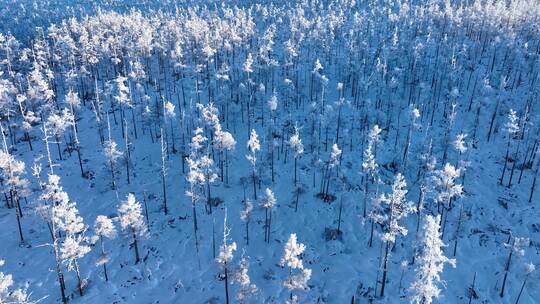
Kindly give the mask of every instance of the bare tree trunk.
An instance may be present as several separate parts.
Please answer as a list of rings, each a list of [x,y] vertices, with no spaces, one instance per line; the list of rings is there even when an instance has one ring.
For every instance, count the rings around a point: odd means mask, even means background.
[[[515,304],[518,304],[523,291],[530,274],[531,273],[528,273],[525,278],[520,289],[520,291],[516,300]]]
[[[505,273],[502,284],[501,290],[499,295],[501,298],[504,297],[505,286],[507,279],[508,274],[510,267],[512,257],[513,253],[513,248],[515,240],[515,238],[512,243],[512,246],[510,246],[510,252],[505,265],[505,270],[504,268]]]
[[[229,304],[229,298],[228,281],[228,271],[227,266],[226,264],[224,269],[225,277],[225,288],[226,300],[226,304]]]
[[[472,284],[470,290],[469,295],[469,299],[468,304],[471,304],[475,291],[474,292],[476,277],[476,273],[475,271]]]
[[[140,260],[140,258],[138,248],[137,238],[134,230],[132,230],[133,242],[134,249],[135,253],[135,264],[138,264]]]
[[[162,169],[162,175],[161,173],[162,181],[163,198],[163,202],[164,214],[167,215],[168,213],[167,200],[166,183],[165,175]]]
[[[385,251],[383,263],[383,275],[381,283],[381,291],[380,296],[383,297],[384,297],[385,288],[387,276],[387,267],[389,247],[389,243],[387,240],[385,246]]]
[[[78,281],[78,287],[79,293],[82,298],[83,295],[83,291],[82,280],[81,278],[79,266],[77,262],[75,262],[75,268]]]

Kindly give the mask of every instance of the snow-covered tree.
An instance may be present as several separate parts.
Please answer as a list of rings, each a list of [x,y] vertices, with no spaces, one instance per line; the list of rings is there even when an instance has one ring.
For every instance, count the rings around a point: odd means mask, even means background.
[[[458,134],[457,134],[455,139],[453,143],[454,148],[460,155],[466,152],[467,150],[467,146],[465,140],[466,139],[468,135],[464,133],[460,133]]]
[[[129,193],[126,200],[119,206],[118,211],[121,229],[133,240],[133,244],[135,255],[135,264],[137,264],[140,260],[138,248],[138,239],[147,237],[147,227],[144,221],[144,218],[142,214],[142,207],[140,203],[136,199],[134,194]]]
[[[383,142],[382,141],[381,136],[382,129],[377,124],[373,126],[368,135],[368,145],[371,145],[373,148],[373,152],[375,159],[377,156],[377,152],[378,144]]]
[[[520,291],[516,300],[515,303],[518,304],[520,300],[522,294],[528,279],[529,279],[530,275],[535,272],[536,268],[536,266],[532,263],[526,263],[524,268],[525,272],[525,277],[521,286]]]
[[[206,181],[206,176],[204,173],[201,162],[202,155],[201,151],[208,139],[203,134],[203,128],[197,128],[190,144],[190,152],[189,156],[186,160],[189,170],[186,178],[189,184],[189,188],[186,192],[186,196],[190,197],[192,205],[192,216],[194,227],[195,244],[198,253],[198,235],[197,237],[198,228],[196,206],[197,202],[199,202],[203,194],[204,190],[203,188]]]
[[[115,228],[114,224],[111,219],[103,215],[99,215],[96,219],[93,227],[95,235],[99,240],[100,244],[100,255],[96,262],[97,267],[101,265],[103,266],[105,281],[108,281],[107,265],[108,259],[107,253],[105,250],[104,242],[104,238],[115,239],[117,235],[116,226]]]
[[[342,153],[342,148],[341,150],[335,142],[332,146],[332,148],[329,159],[326,164],[323,174],[323,180],[321,184],[321,192],[325,201],[330,201],[330,186],[332,178],[332,169],[336,168],[336,172],[339,177],[339,169],[341,161]]]
[[[240,219],[245,222],[246,238],[246,245],[250,244],[249,243],[249,224],[251,220],[251,215],[254,208],[253,203],[248,199],[245,200],[243,209],[240,213]]]
[[[176,116],[175,110],[175,106],[172,102],[168,101],[164,101],[163,104],[163,108],[165,123],[165,125],[169,125],[170,135],[170,140],[172,143],[172,152],[174,153],[176,152],[175,139],[174,133],[173,122]],[[167,130],[165,134],[167,138]]]
[[[246,60],[243,65],[243,71],[249,74],[253,73],[253,64],[254,62],[253,57],[251,53],[248,53]]]
[[[373,143],[370,141],[367,146],[363,153],[363,157],[362,168],[364,183],[364,197],[363,212],[363,216],[366,217],[367,211],[367,202],[369,194],[369,185],[373,183],[377,179],[377,175],[378,165],[376,161],[375,157],[373,153]]]
[[[284,254],[280,261],[281,267],[287,266],[289,271],[287,279],[283,282],[283,286],[288,289],[290,294],[289,299],[290,303],[298,303],[298,298],[292,293],[297,290],[305,290],[309,288],[307,283],[311,277],[312,272],[311,269],[304,268],[303,262],[300,255],[305,251],[305,245],[297,242],[297,237],[294,233],[290,235],[284,249]]]
[[[0,271],[0,303],[5,304],[15,303],[18,304],[24,304],[37,303],[30,299],[29,295],[25,289],[20,289],[20,288],[13,290],[12,287],[15,284],[11,275]],[[5,262],[4,260],[0,260],[0,267],[4,266]]]
[[[228,153],[235,149],[236,142],[232,134],[226,131],[222,131],[220,126],[220,129],[216,128],[214,136],[214,142],[219,152],[220,150],[220,172],[221,172],[220,176],[222,181],[224,180],[224,175],[226,180],[228,184],[228,178],[229,158]]]
[[[263,209],[264,207],[265,213],[265,241],[268,242],[270,241],[271,222],[272,216],[272,211],[275,206],[276,202],[276,199],[274,194],[272,190],[268,188],[266,188],[264,195],[261,200],[261,205]]]
[[[67,267],[67,271],[75,271],[78,281],[78,288],[80,296],[83,296],[83,287],[84,283],[81,277],[79,261],[81,259],[90,252],[91,248],[86,244],[86,238],[80,234],[76,234],[68,233],[65,238],[60,249],[61,257],[64,263]]]
[[[406,188],[407,184],[402,174],[398,173],[395,177],[390,194],[383,194],[374,202],[376,202],[370,216],[374,222],[379,224],[382,228],[381,238],[385,245],[383,263],[383,272],[381,292],[381,297],[384,296],[385,286],[386,285],[388,258],[390,246],[395,242],[397,237],[401,235],[406,236],[408,232],[408,230],[400,224],[400,220],[406,217],[415,210],[415,208],[412,202],[406,200],[406,196],[407,192]]]
[[[332,146],[332,150],[330,155],[330,159],[329,163],[331,168],[339,165],[341,160],[342,151],[338,146],[338,145],[334,143]]]
[[[297,180],[297,164],[298,158],[300,158],[304,151],[304,147],[302,143],[302,140],[300,139],[299,130],[297,126],[295,126],[293,135],[290,137],[289,144],[294,153],[294,183],[296,186]]]
[[[445,229],[448,213],[452,209],[454,198],[461,196],[463,193],[463,186],[456,181],[461,174],[461,169],[457,168],[447,162],[441,170],[435,170],[431,180],[431,190],[435,196],[435,201],[439,204],[441,212],[442,230],[443,237]]]
[[[112,189],[116,191],[116,180],[115,176],[116,170],[116,166],[118,159],[122,156],[122,152],[118,150],[117,144],[112,138],[109,120],[107,116],[107,122],[109,131],[109,135],[108,139],[105,143],[104,149],[104,153],[107,161],[109,165],[109,169],[111,174]]]
[[[199,160],[199,166],[200,170],[204,176],[204,178],[206,185],[206,203],[210,213],[212,212],[212,205],[211,188],[211,184],[215,182],[218,176],[214,171],[214,162],[211,157],[207,155],[203,155]]]
[[[228,287],[229,271],[229,266],[233,258],[233,254],[237,247],[235,242],[228,244],[228,239],[230,232],[230,230],[227,225],[227,209],[225,209],[224,223],[223,228],[223,240],[218,257],[217,256],[216,260],[224,271],[224,278],[226,298],[226,303],[229,304],[229,291]]]
[[[256,183],[256,171],[257,153],[260,149],[261,148],[257,133],[254,129],[252,129],[250,135],[250,137],[247,143],[247,147],[250,153],[250,154],[246,155],[247,160],[249,161],[252,167],[252,180],[253,186],[254,200],[257,200]]]
[[[421,234],[418,255],[416,259],[417,262],[416,277],[410,288],[411,292],[411,302],[418,304],[430,304],[439,297],[441,291],[438,284],[442,283],[440,275],[443,271],[445,264],[449,264],[455,267],[455,260],[447,258],[444,254],[443,248],[445,245],[441,239],[440,226],[440,216],[435,217],[428,215],[425,219]]]
[[[15,211],[17,222],[20,241],[24,243],[24,239],[21,224],[22,211],[20,203],[20,198],[26,198],[29,194],[29,183],[25,176],[25,163],[21,161],[16,160],[14,156],[8,150],[5,136],[3,132],[3,128],[0,129],[3,136],[3,144],[4,149],[0,151],[0,169],[2,184],[4,193],[6,193],[6,200],[8,207],[15,207]]]
[[[163,132],[163,128],[161,128],[160,131],[161,154],[161,163],[160,172],[162,182],[163,202],[163,210],[165,215],[169,214],[168,213],[167,196],[167,190],[166,192],[167,186],[166,179],[168,171],[167,154],[167,145]]]
[[[67,304],[67,298],[65,292],[65,288],[64,275],[61,266],[62,259],[60,251],[59,236],[60,232],[68,230],[68,223],[71,231],[82,231],[84,227],[82,220],[75,211],[70,203],[68,194],[65,192],[60,184],[60,177],[51,173],[48,177],[48,182],[43,189],[40,199],[44,204],[39,207],[37,211],[46,222],[52,239],[51,245],[55,259],[55,268],[61,293],[62,303]]]
[[[48,117],[45,123],[47,126],[47,130],[51,131],[53,136],[54,136],[57,147],[59,159],[62,160],[62,152],[60,147],[61,137],[64,131],[73,124],[74,120],[73,114],[69,109],[65,108],[61,113],[51,113]]]
[[[126,80],[127,82],[129,78],[119,75],[114,81],[116,88],[116,93],[114,99],[120,107],[120,121],[123,122],[125,118],[125,107],[131,107],[132,105],[130,98],[130,92],[129,88],[126,84]],[[125,135],[123,131],[123,137]]]
[[[511,108],[508,115],[508,121],[505,123],[504,128],[507,134],[507,139],[508,137],[506,151],[505,160],[501,176],[498,183],[502,186],[508,163],[511,143],[512,141],[517,135],[520,131],[519,118],[516,111]]]
[[[411,142],[413,139],[413,130],[420,127],[419,126],[417,122],[417,121],[420,117],[420,113],[419,109],[415,107],[411,107],[410,112],[410,122],[408,128],[407,136],[405,145],[403,151],[403,163],[402,167],[404,170],[407,166],[408,157],[411,144]],[[398,134],[396,134],[396,140],[395,144],[397,145],[398,141]]]
[[[46,187],[41,199],[49,202],[49,205],[44,207],[49,210],[50,221],[49,223],[53,240],[53,247],[56,247],[58,242],[57,233],[64,232],[66,236],[59,249],[60,257],[61,261],[66,265],[68,271],[75,271],[78,281],[78,289],[81,296],[83,295],[83,287],[84,283],[81,277],[79,261],[83,257],[90,252],[90,248],[87,244],[87,239],[83,235],[86,228],[82,218],[79,214],[76,203],[70,200],[67,194],[59,184],[59,177],[55,175],[49,175],[49,183]]]
[[[240,285],[237,291],[236,297],[235,297],[238,303],[247,303],[249,300],[251,298],[257,294],[258,290],[257,286],[253,283],[252,283],[250,278],[248,272],[249,265],[248,258],[243,254],[239,263],[238,269],[235,273],[234,278],[234,282]]]
[[[531,242],[528,238],[518,237],[514,237],[510,236],[509,241],[504,245],[509,248],[509,252],[508,256],[506,260],[504,271],[504,275],[499,295],[502,299],[504,296],[505,288],[509,271],[512,261],[513,256],[520,257],[524,256],[525,252],[524,248]]]
[[[81,174],[84,178],[86,176],[84,169],[81,154],[81,150],[78,133],[77,118],[77,114],[76,109],[80,107],[80,99],[77,92],[73,92],[71,88],[70,90],[66,95],[65,99],[66,103],[70,106],[70,111],[71,115],[66,118],[71,118],[72,120],[70,124],[72,128],[73,136],[73,142],[74,148],[77,152]]]

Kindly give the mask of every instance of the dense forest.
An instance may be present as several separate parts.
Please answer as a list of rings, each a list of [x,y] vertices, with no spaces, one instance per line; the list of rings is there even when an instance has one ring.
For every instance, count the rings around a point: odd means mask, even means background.
[[[540,223],[538,179],[540,167],[540,11],[537,0],[399,0],[205,1],[30,1],[0,0],[0,123],[2,138],[0,153],[0,303],[522,303],[537,303],[539,297]]]

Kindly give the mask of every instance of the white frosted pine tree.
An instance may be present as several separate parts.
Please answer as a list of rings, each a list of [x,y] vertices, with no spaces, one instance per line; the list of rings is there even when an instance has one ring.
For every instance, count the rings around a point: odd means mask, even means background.
[[[40,198],[44,203],[37,210],[41,217],[46,221],[51,237],[52,241],[51,245],[55,259],[55,268],[61,293],[62,302],[66,304],[68,300],[65,293],[65,286],[64,275],[61,266],[62,259],[60,251],[59,237],[61,232],[66,230],[69,225],[71,231],[75,231],[84,229],[84,225],[82,221],[75,211],[71,210],[70,205],[69,197],[60,184],[60,177],[51,173],[48,177],[48,182],[44,187]]]
[[[276,202],[276,199],[274,194],[272,190],[268,188],[266,188],[264,195],[261,200],[261,206],[264,208],[265,212],[265,242],[269,243],[270,239],[270,232],[272,215],[272,211],[275,206]]]
[[[108,259],[107,253],[105,250],[104,242],[104,238],[107,238],[111,240],[116,238],[117,234],[116,228],[114,224],[111,219],[103,215],[99,215],[96,219],[93,227],[96,238],[98,238],[100,243],[100,254],[96,262],[96,266],[103,266],[105,281],[108,281],[107,265]]]
[[[499,295],[502,299],[504,296],[505,289],[508,276],[512,262],[513,257],[520,257],[524,256],[525,252],[524,248],[531,242],[528,238],[520,237],[516,237],[510,236],[509,241],[503,245],[510,249],[505,265],[504,270],[504,275]]]
[[[60,145],[62,136],[65,130],[72,125],[74,119],[73,115],[69,109],[65,108],[62,112],[58,113],[52,112],[48,117],[45,123],[47,126],[47,130],[51,131],[53,136],[54,136],[59,158],[61,160],[63,159],[62,155],[62,151]]]
[[[508,115],[508,121],[505,123],[504,128],[507,134],[508,139],[507,140],[507,145],[506,149],[505,160],[501,176],[499,180],[499,184],[502,185],[503,183],[509,159],[510,148],[512,140],[515,138],[520,131],[519,118],[516,111],[511,108]]]
[[[246,245],[250,244],[249,243],[249,224],[251,220],[251,215],[254,208],[253,203],[248,199],[246,199],[243,210],[240,213],[240,219],[245,223],[246,241]]]
[[[365,219],[367,212],[367,202],[369,194],[369,185],[374,183],[377,178],[377,174],[378,166],[375,157],[373,153],[373,145],[370,140],[366,149],[364,150],[363,155],[362,169],[364,182],[364,194],[363,215]]]
[[[129,236],[132,238],[135,255],[135,264],[139,263],[140,259],[138,247],[138,239],[147,237],[147,227],[144,221],[144,218],[142,214],[142,207],[140,203],[136,199],[134,194],[129,193],[126,200],[119,206],[118,211],[120,222],[121,229]]]
[[[67,94],[66,93],[65,99],[66,103],[70,106],[70,111],[72,115],[69,117],[72,119],[71,123],[73,135],[73,139],[72,140],[74,147],[73,147],[77,152],[80,170],[83,177],[86,177],[85,171],[84,171],[81,153],[81,148],[79,140],[78,132],[77,119],[77,114],[76,110],[80,107],[80,99],[77,92],[73,92],[71,88]]]
[[[195,245],[198,254],[198,227],[196,207],[197,204],[200,200],[204,191],[203,187],[205,183],[205,175],[201,167],[201,151],[208,139],[203,134],[203,128],[197,128],[190,144],[190,153],[186,161],[188,165],[188,173],[186,178],[189,184],[189,189],[185,192],[186,196],[190,197],[192,205],[192,215],[194,230]]]
[[[440,210],[442,235],[444,237],[445,228],[449,211],[453,208],[453,200],[463,194],[463,186],[457,183],[457,180],[461,174],[461,168],[457,168],[447,162],[441,170],[435,170],[431,180],[431,190],[435,195],[435,200],[438,204],[439,210]]]
[[[215,182],[218,176],[214,171],[214,162],[209,155],[202,155],[199,160],[199,167],[201,171],[204,176],[206,187],[206,199],[207,207],[209,208],[209,212],[212,213],[212,205],[211,188],[211,184]]]
[[[248,302],[250,298],[254,297],[257,294],[258,290],[257,286],[253,283],[252,283],[248,273],[249,269],[249,265],[248,258],[243,254],[239,263],[238,269],[235,273],[234,278],[234,282],[240,284],[236,294],[236,299],[239,303],[243,304]]]
[[[86,244],[86,238],[79,234],[76,235],[71,233],[68,233],[65,238],[60,249],[61,257],[64,264],[66,264],[68,271],[75,271],[78,281],[78,288],[80,296],[83,296],[83,291],[84,283],[81,276],[79,261],[81,259],[90,252],[91,248]]]
[[[6,197],[7,206],[11,208],[15,207],[15,212],[17,221],[19,236],[21,243],[24,242],[24,238],[21,223],[21,219],[23,216],[22,209],[20,203],[20,199],[29,195],[29,181],[24,177],[25,171],[25,162],[16,160],[14,156],[8,150],[3,128],[1,128],[0,132],[2,132],[3,138],[4,149],[0,151],[0,169],[2,181],[3,191],[7,194]]]
[[[118,159],[122,156],[122,152],[118,150],[118,146],[116,142],[112,138],[110,124],[108,116],[107,117],[107,122],[109,134],[108,139],[105,143],[104,149],[104,153],[107,161],[109,165],[109,169],[111,174],[112,189],[116,191],[116,176],[115,178],[116,170],[116,166]]]
[[[323,181],[321,184],[322,188],[321,187],[321,192],[325,201],[331,201],[330,194],[330,186],[332,178],[332,169],[336,167],[336,172],[339,177],[339,168],[341,161],[342,151],[335,142],[331,149],[330,157],[325,168],[324,176]]]
[[[114,81],[116,85],[116,94],[114,97],[114,99],[120,107],[120,120],[122,123],[125,119],[125,107],[132,107],[132,104],[130,100],[130,91],[128,86],[126,86],[126,82],[129,78],[119,75]],[[126,134],[124,129],[122,127],[122,137],[124,138]],[[116,115],[114,117],[116,123]],[[113,114],[114,115],[114,111]]]
[[[83,219],[79,214],[76,202],[70,201],[68,196],[59,185],[58,181],[53,181],[52,186],[48,190],[54,193],[49,192],[50,198],[54,200],[54,206],[52,206],[52,220],[54,227],[60,231],[64,232],[66,236],[62,243],[59,251],[61,260],[67,267],[67,271],[75,271],[77,277],[79,294],[83,296],[83,287],[84,283],[81,276],[79,260],[89,253],[91,249],[87,244],[87,239],[83,235],[87,228],[83,221]],[[51,175],[49,179],[51,183]]]
[[[163,104],[163,109],[165,121],[165,126],[169,124],[170,136],[170,140],[172,144],[172,153],[176,153],[175,139],[174,132],[173,123],[176,117],[175,109],[175,105],[169,101],[164,101]],[[165,135],[167,138],[167,132],[166,130]]]
[[[395,178],[392,188],[392,192],[389,194],[383,194],[376,200],[377,204],[370,215],[373,221],[381,225],[383,231],[381,238],[385,245],[384,255],[382,267],[383,267],[383,275],[381,283],[381,290],[380,297],[384,296],[384,294],[388,269],[388,257],[391,245],[395,242],[396,238],[401,235],[406,236],[408,232],[408,230],[400,224],[400,220],[406,217],[416,210],[412,202],[406,200],[406,196],[407,192],[406,188],[407,184],[402,174],[398,173]]]
[[[257,153],[261,148],[257,133],[254,129],[252,129],[250,135],[250,137],[247,143],[247,147],[250,153],[250,154],[246,155],[247,160],[249,161],[252,167],[252,180],[253,186],[254,200],[257,200],[256,183],[257,175],[256,177],[257,172],[256,171]]]
[[[18,304],[25,304],[36,303],[31,301],[29,295],[26,290],[20,288],[13,290],[12,287],[15,284],[11,275],[0,271],[0,303],[4,304],[11,304],[9,303]],[[0,260],[0,267],[4,266],[5,262],[4,260]]]
[[[434,217],[429,215],[425,218],[421,233],[418,254],[416,258],[417,264],[415,281],[411,284],[410,289],[411,295],[410,299],[412,303],[421,304],[431,304],[434,298],[439,298],[441,290],[438,285],[443,283],[439,274],[443,271],[445,264],[449,264],[455,267],[456,260],[447,258],[444,254],[443,247],[445,246],[441,238],[440,227],[440,215]]]
[[[163,204],[163,210],[165,215],[169,214],[168,213],[167,196],[167,185],[166,180],[168,172],[167,144],[166,140],[163,133],[163,128],[161,128],[160,131],[161,156],[161,162],[160,173],[162,181]]]
[[[253,73],[253,65],[254,61],[253,57],[251,53],[248,53],[246,60],[243,65],[243,71],[249,74],[252,73]]]
[[[228,171],[229,165],[228,161],[229,153],[235,149],[236,142],[233,136],[230,132],[224,131],[221,129],[221,125],[219,123],[215,125],[214,140],[214,144],[220,153],[219,161],[220,171],[220,175],[221,181],[225,180],[228,184]]]
[[[381,134],[382,130],[377,124],[373,126],[368,135],[368,145],[371,144],[373,148],[373,153],[375,158],[377,157],[377,153],[378,143],[382,143]]]
[[[237,248],[236,242],[228,243],[228,239],[230,232],[230,230],[227,225],[227,209],[225,209],[225,212],[223,228],[223,242],[220,247],[220,251],[218,256],[216,260],[223,270],[224,272],[224,278],[226,299],[226,303],[229,304],[229,290],[228,286],[229,276],[229,266],[232,261],[234,252]]]
[[[298,303],[298,297],[292,293],[297,290],[305,290],[309,288],[307,283],[311,277],[312,270],[304,267],[302,260],[300,256],[305,250],[305,245],[297,242],[297,237],[294,233],[290,235],[284,249],[284,254],[280,261],[281,267],[287,266],[289,273],[287,279],[283,282],[283,286],[289,290],[289,298],[288,303]]]

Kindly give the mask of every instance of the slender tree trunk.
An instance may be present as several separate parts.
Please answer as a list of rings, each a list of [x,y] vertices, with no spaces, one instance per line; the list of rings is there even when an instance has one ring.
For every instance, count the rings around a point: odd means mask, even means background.
[[[267,238],[268,232],[267,234],[268,224],[268,208],[265,208],[265,216],[264,233],[264,241],[267,242]]]
[[[476,273],[475,271],[472,284],[471,289],[469,293],[469,299],[468,304],[471,304],[473,297],[475,290],[474,292],[476,277]]]
[[[256,177],[255,170],[253,170],[252,175],[253,188],[254,198],[255,202],[257,200],[256,183]]]
[[[149,219],[148,210],[146,194],[146,191],[143,191],[143,201],[145,209],[145,216],[147,224],[148,229],[150,228]]]
[[[133,243],[135,254],[135,264],[138,264],[140,260],[140,258],[138,248],[137,238],[135,234],[135,232],[133,229],[132,233],[133,239]]]
[[[455,239],[453,253],[454,258],[456,255],[459,238],[460,229],[462,222],[463,205],[461,205],[460,210],[460,212],[458,220],[458,224],[457,226]]]
[[[506,169],[507,167],[508,160],[509,154],[510,140],[509,138],[507,145],[505,160],[504,167],[503,165],[503,170],[501,176],[499,180],[499,184],[502,185],[503,183],[504,178]]]
[[[246,228],[246,245],[249,245],[249,219],[246,219],[245,230]]]
[[[164,214],[167,215],[168,213],[167,200],[166,183],[165,175],[162,169],[162,175],[161,173],[162,178],[162,182],[163,198],[163,202]]]
[[[539,159],[536,170],[534,174],[533,182],[532,183],[528,202],[531,203],[532,201],[533,194],[535,190],[538,174],[540,166],[540,161]]]
[[[518,304],[520,300],[520,298],[525,287],[527,281],[530,274],[531,273],[528,273],[525,278],[520,289],[520,291],[516,300],[515,304]]]
[[[228,280],[228,271],[227,266],[226,264],[224,269],[225,277],[225,288],[226,300],[226,304],[229,304],[229,297]]]
[[[267,243],[270,243],[271,228],[272,216],[272,209],[269,209],[268,227],[267,230]]]
[[[387,276],[387,267],[389,248],[389,243],[387,240],[385,246],[385,251],[383,263],[383,275],[381,284],[381,291],[380,296],[383,297],[384,297],[385,288]]]
[[[506,262],[505,269],[504,268],[505,273],[502,284],[501,290],[499,295],[501,298],[504,297],[505,286],[507,279],[508,274],[510,267],[512,257],[513,253],[513,249],[512,248],[514,244],[515,240],[514,240],[510,249],[510,252]]]
[[[75,262],[75,268],[78,281],[78,287],[79,293],[82,298],[83,295],[83,291],[82,280],[81,278],[79,266],[77,262]]]
[[[23,243],[24,243],[24,239],[22,230],[21,221],[21,215],[19,209],[20,208],[14,208],[17,210],[15,210],[17,222],[19,235],[20,237],[20,242]]]

